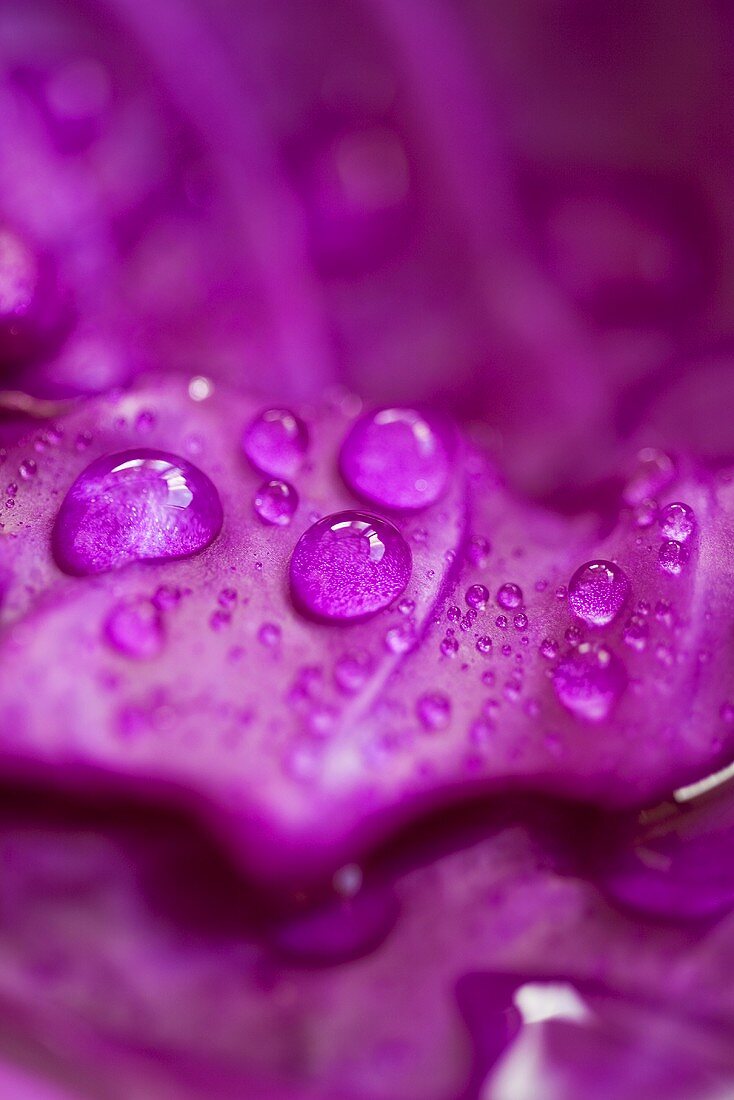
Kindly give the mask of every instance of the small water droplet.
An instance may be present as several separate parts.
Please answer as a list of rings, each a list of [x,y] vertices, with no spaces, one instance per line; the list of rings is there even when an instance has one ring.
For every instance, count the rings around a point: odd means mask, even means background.
[[[521,612],[514,616],[513,623],[516,629],[520,631],[524,631],[527,628],[529,620],[526,614]]]
[[[491,551],[491,546],[490,542],[485,536],[479,535],[475,535],[471,537],[468,545],[467,554],[468,561],[475,566],[484,566]]]
[[[625,502],[630,505],[638,505],[647,499],[654,498],[665,488],[669,485],[675,475],[675,467],[671,457],[657,448],[649,447],[641,450],[638,454],[636,460],[636,465],[628,481],[623,494]]]
[[[461,617],[461,610],[458,606],[454,605],[450,605],[447,610],[446,614],[449,621],[454,622],[458,622]]]
[[[631,617],[625,627],[623,634],[623,639],[626,644],[638,652],[642,652],[646,649],[649,633],[649,629],[644,619],[636,615]]]
[[[252,420],[244,431],[242,444],[245,455],[256,469],[275,478],[291,478],[303,465],[309,447],[309,434],[305,423],[290,410],[282,408],[271,408],[262,412]]]
[[[687,504],[680,502],[673,502],[662,510],[659,521],[662,532],[666,539],[681,543],[685,543],[695,531],[696,523],[695,513]]]
[[[568,591],[569,604],[574,614],[588,624],[594,626],[602,626],[610,624],[618,615],[629,596],[630,585],[626,574],[620,567],[609,561],[603,560],[593,560],[586,563],[576,570],[569,582]]]
[[[516,584],[509,582],[502,585],[497,592],[497,602],[499,606],[506,610],[512,610],[520,606],[523,600],[523,594],[521,588]]]
[[[150,600],[140,597],[123,600],[112,609],[105,623],[105,635],[108,642],[119,652],[126,656],[138,659],[149,659],[155,657],[162,651],[164,644],[164,633],[162,620],[159,612]]]
[[[734,724],[734,705],[731,701],[726,701],[720,706],[719,716],[722,721],[727,724],[730,725]]]
[[[397,610],[401,615],[408,616],[412,615],[415,610],[415,601],[404,596],[397,604]]]
[[[486,656],[492,652],[493,644],[491,637],[485,635],[478,638],[476,644],[476,650],[481,654]]]
[[[35,460],[29,458],[22,461],[19,467],[19,474],[22,479],[29,480],[36,476],[38,467]]]
[[[210,628],[216,632],[220,632],[230,625],[232,616],[230,611],[222,608],[217,608],[211,613],[209,620]]]
[[[387,607],[401,594],[410,579],[412,564],[410,548],[396,527],[384,518],[358,511],[345,511],[328,516],[311,526],[301,537],[292,555],[290,569],[291,588],[296,602],[301,609],[317,617],[339,621],[346,621],[370,616]]]
[[[261,521],[267,525],[288,526],[298,506],[298,494],[292,485],[280,479],[273,479],[260,486],[254,497],[254,510]]]
[[[334,680],[340,691],[350,695],[358,693],[364,686],[373,673],[374,664],[368,652],[362,651],[344,653],[337,661],[334,667]]]
[[[135,421],[135,428],[139,433],[146,434],[152,431],[156,423],[156,418],[155,414],[152,410],[144,409],[139,412]]]
[[[166,585],[161,585],[155,591],[152,601],[155,607],[162,611],[169,610],[176,606],[180,601],[182,597],[182,591],[177,587]]]
[[[421,723],[427,731],[437,731],[448,727],[451,715],[451,702],[445,694],[440,692],[429,692],[419,698],[416,705],[416,712]]]
[[[555,659],[558,653],[558,643],[554,640],[545,637],[541,643],[539,649],[540,652],[543,657],[549,660]]]
[[[406,622],[387,630],[385,637],[385,645],[388,650],[395,654],[402,654],[407,652],[414,646],[417,639],[415,627],[412,622]]]
[[[563,658],[554,668],[552,678],[553,686],[559,702],[572,713],[587,720],[597,722],[606,719],[619,699],[627,684],[627,675],[623,664],[605,645],[585,643]]]
[[[237,599],[237,590],[231,587],[226,587],[221,590],[218,596],[218,602],[220,606],[228,610],[232,609],[236,603]]]
[[[416,510],[432,504],[443,494],[449,479],[452,449],[450,432],[437,416],[407,408],[382,408],[361,416],[349,430],[341,449],[340,468],[345,481],[353,492],[372,503],[395,510]]]
[[[469,587],[465,594],[465,599],[469,607],[477,611],[483,611],[486,607],[489,600],[489,591],[483,584],[474,584]]]
[[[106,572],[134,561],[172,559],[190,556],[208,546],[219,534],[224,519],[217,489],[202,471],[177,456],[157,451],[139,449],[100,458],[81,473],[69,490],[58,513],[53,532],[54,555],[60,568],[74,576]]]
[[[258,642],[267,648],[275,648],[280,644],[282,636],[282,630],[277,624],[270,622],[264,622],[260,627],[258,631]]]
[[[658,514],[658,505],[656,500],[648,498],[635,505],[632,513],[634,522],[637,527],[643,529],[650,527],[656,521]]]
[[[664,571],[673,576],[679,576],[682,572],[689,555],[687,547],[683,544],[672,540],[664,542],[660,547],[658,554],[659,564]]]
[[[458,641],[454,635],[447,632],[441,641],[440,648],[442,655],[448,658],[454,658],[458,652],[459,646]]]

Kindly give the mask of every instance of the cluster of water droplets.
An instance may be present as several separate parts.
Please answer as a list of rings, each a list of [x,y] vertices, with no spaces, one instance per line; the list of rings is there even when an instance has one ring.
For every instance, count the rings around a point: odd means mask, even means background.
[[[661,568],[667,573],[673,576],[680,576],[690,556],[690,544],[696,530],[696,517],[690,506],[682,502],[672,502],[662,510],[659,517],[659,523],[663,540],[659,548],[658,557]]]

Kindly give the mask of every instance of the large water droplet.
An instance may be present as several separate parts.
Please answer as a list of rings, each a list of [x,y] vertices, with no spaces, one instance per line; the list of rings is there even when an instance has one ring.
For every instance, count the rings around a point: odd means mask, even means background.
[[[105,623],[105,632],[108,642],[123,655],[139,659],[149,659],[161,652],[164,644],[164,634],[162,618],[156,606],[148,599],[140,597],[123,600],[113,608]]]
[[[275,478],[290,478],[302,467],[309,445],[308,430],[304,422],[290,410],[281,408],[272,408],[264,411],[252,420],[244,431],[242,442],[244,453],[256,469]]]
[[[410,548],[396,527],[387,520],[364,512],[345,511],[325,517],[314,524],[301,537],[291,558],[290,577],[294,598],[300,607],[318,617],[336,620],[351,620],[369,616],[387,607],[406,587],[411,575],[412,559]]]
[[[629,581],[624,571],[618,566],[611,562],[603,560],[593,560],[582,565],[572,576],[568,586],[568,598],[573,613],[589,625],[598,626],[608,625],[616,618],[629,596]]]
[[[279,479],[273,479],[263,484],[257,491],[254,498],[254,509],[260,520],[265,524],[279,526],[288,526],[298,506],[298,495],[295,489],[289,483]]]
[[[223,520],[222,507],[216,488],[201,470],[177,456],[155,450],[138,449],[99,458],[81,474],[69,489],[57,516],[53,532],[53,553],[60,568],[74,576],[105,572],[135,561],[179,558],[191,555],[209,545],[220,532]]]
[[[554,689],[560,703],[577,716],[595,722],[603,721],[609,714],[624,690],[627,682],[627,675],[623,664],[606,646],[583,643],[560,661],[554,669],[552,679]]]
[[[353,426],[344,440],[340,457],[342,475],[349,486],[356,494],[374,503],[394,510],[415,510],[428,506],[437,500],[445,490],[450,472],[451,439],[449,431],[436,416],[406,408],[383,408],[362,416]]]
[[[695,514],[688,504],[680,502],[673,502],[662,510],[659,520],[662,532],[666,539],[673,540],[679,543],[685,543],[695,531],[696,523]]]

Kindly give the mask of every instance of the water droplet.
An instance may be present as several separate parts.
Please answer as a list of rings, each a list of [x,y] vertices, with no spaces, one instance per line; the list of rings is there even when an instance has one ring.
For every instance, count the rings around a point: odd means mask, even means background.
[[[113,647],[126,656],[138,659],[149,659],[159,654],[164,646],[164,636],[163,625],[160,613],[150,600],[140,597],[125,600],[116,605],[110,613],[105,623],[105,635],[107,640]]]
[[[521,589],[517,584],[511,583],[505,583],[499,589],[497,595],[497,603],[506,610],[512,610],[520,606],[523,600],[523,594]]]
[[[680,502],[674,502],[665,507],[661,513],[659,522],[662,532],[666,539],[675,541],[679,543],[685,543],[695,531],[696,523],[695,513],[687,504]]]
[[[445,694],[440,692],[429,692],[419,698],[416,705],[416,712],[421,723],[426,730],[433,731],[444,729],[449,723],[451,715],[451,702]]]
[[[470,538],[467,553],[467,558],[472,565],[479,566],[484,566],[491,551],[491,545],[489,541],[485,536],[479,535],[475,535]]]
[[[673,611],[670,604],[665,600],[661,600],[656,603],[655,610],[655,616],[658,621],[668,628],[673,625]]]
[[[517,630],[522,631],[526,629],[528,625],[528,618],[526,614],[521,612],[515,615],[513,619],[513,624]]]
[[[397,609],[400,614],[406,616],[412,615],[415,610],[415,601],[404,596],[397,604]]]
[[[461,617],[461,609],[455,605],[450,605],[447,610],[447,617],[449,621],[454,622],[458,622]]]
[[[135,421],[135,428],[139,433],[146,434],[152,431],[156,423],[156,418],[155,414],[152,410],[144,409],[139,412]]]
[[[316,523],[303,534],[293,553],[290,569],[291,586],[295,600],[301,608],[320,618],[345,621],[370,616],[385,608],[402,593],[410,578],[412,563],[410,548],[396,527],[385,519],[362,512],[344,511],[324,518]]]
[[[458,641],[454,635],[447,632],[441,641],[440,648],[442,655],[448,658],[454,658],[458,652],[459,646]]]
[[[658,556],[659,564],[664,571],[673,576],[679,576],[689,556],[688,548],[683,544],[672,540],[665,542],[660,546]]]
[[[374,668],[372,658],[365,650],[343,654],[337,661],[334,668],[334,679],[337,686],[344,694],[356,694],[362,689],[372,674]]]
[[[649,498],[642,501],[633,508],[633,518],[635,525],[639,528],[646,528],[650,526],[656,521],[658,513],[658,505],[656,500]]]
[[[483,584],[474,584],[468,588],[465,594],[466,603],[473,609],[477,611],[483,611],[486,607],[489,600],[489,591]]]
[[[400,654],[408,652],[414,645],[417,637],[415,628],[412,622],[406,622],[387,630],[385,637],[385,645],[388,650],[395,654]]]
[[[267,648],[275,648],[280,644],[282,636],[282,630],[277,624],[270,622],[265,622],[260,627],[258,631],[258,642]]]
[[[179,603],[182,597],[181,590],[177,587],[166,585],[160,585],[154,593],[152,601],[155,607],[162,611],[171,609]]]
[[[485,656],[492,652],[493,644],[491,637],[485,635],[478,638],[476,644],[476,651]]]
[[[553,671],[552,682],[558,700],[568,710],[579,717],[596,722],[606,719],[626,687],[627,675],[623,664],[606,646],[584,643],[561,660]]]
[[[508,624],[508,620],[507,616],[503,615],[498,615],[495,620],[495,623],[498,628],[503,630],[507,628]]]
[[[340,468],[345,481],[352,491],[370,502],[395,510],[416,510],[434,503],[445,490],[450,474],[452,449],[450,432],[435,415],[406,408],[383,408],[364,415],[352,426],[343,443],[340,456]]]
[[[636,615],[631,617],[624,630],[623,635],[624,642],[632,648],[639,652],[643,652],[647,644],[649,633],[648,627],[644,619]]]
[[[603,560],[593,560],[582,565],[572,576],[568,586],[569,603],[574,614],[588,624],[594,626],[606,626],[615,619],[628,599],[630,586],[627,576],[620,567],[611,562]]]
[[[722,721],[727,724],[730,725],[734,724],[734,704],[726,700],[720,707],[719,716]]]
[[[269,525],[288,526],[298,506],[298,495],[293,486],[283,480],[273,479],[260,486],[254,497],[254,510],[262,522]]]
[[[542,656],[549,660],[555,659],[558,653],[558,643],[551,639],[545,638],[541,643],[539,649]]]
[[[624,501],[630,505],[638,505],[647,499],[654,498],[672,481],[675,474],[675,467],[671,457],[664,452],[656,448],[649,447],[641,450],[637,455],[636,466],[629,479],[624,491]]]
[[[217,608],[212,613],[209,619],[210,628],[216,632],[220,632],[230,625],[232,617],[230,611],[222,608]]]
[[[281,408],[272,408],[262,412],[250,422],[243,435],[242,444],[245,455],[256,469],[275,478],[290,478],[301,468],[308,450],[309,436],[305,423],[290,410]]]
[[[228,610],[232,609],[236,603],[237,599],[237,590],[231,587],[226,587],[221,590],[217,598],[220,606]]]
[[[87,575],[115,569],[133,561],[171,559],[189,556],[207,547],[219,534],[223,520],[222,506],[216,489],[208,477],[196,467],[177,456],[153,450],[139,449],[97,459],[79,476],[68,491],[57,516],[53,532],[53,553],[60,568],[73,575]]]
[[[25,480],[30,480],[36,475],[38,467],[36,461],[32,459],[25,459],[20,463],[19,470],[20,477]]]

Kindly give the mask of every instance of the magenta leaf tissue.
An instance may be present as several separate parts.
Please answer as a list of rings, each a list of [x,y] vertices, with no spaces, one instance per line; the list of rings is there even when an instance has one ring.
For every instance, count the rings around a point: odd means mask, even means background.
[[[729,95],[734,24],[724,5],[643,1],[637,6],[384,0],[339,4],[6,0],[0,20],[0,1096],[28,1100],[719,1100],[733,1092],[734,590],[734,463],[730,197],[734,118]]]

